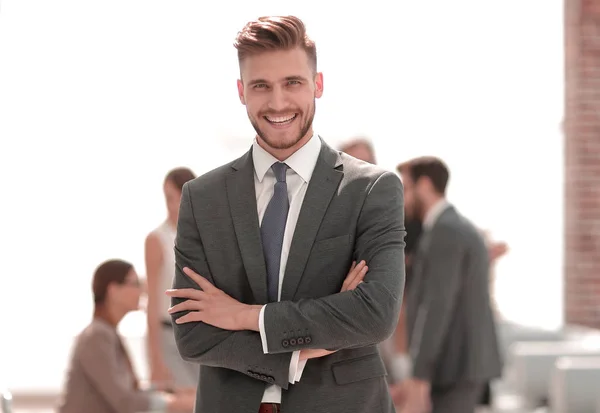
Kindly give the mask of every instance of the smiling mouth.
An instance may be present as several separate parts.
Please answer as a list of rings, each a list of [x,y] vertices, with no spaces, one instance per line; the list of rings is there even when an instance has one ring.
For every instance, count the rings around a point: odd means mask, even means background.
[[[263,116],[263,118],[273,125],[285,125],[290,123],[294,120],[295,120],[298,115],[299,114],[295,113],[294,114],[283,116]]]

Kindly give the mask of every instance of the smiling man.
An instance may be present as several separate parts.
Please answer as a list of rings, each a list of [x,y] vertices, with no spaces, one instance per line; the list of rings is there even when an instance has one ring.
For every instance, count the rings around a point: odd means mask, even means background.
[[[317,71],[316,44],[307,36],[303,22],[294,16],[261,18],[246,25],[238,35],[235,44],[240,62],[239,97],[257,134],[251,149],[240,158],[187,183],[183,190],[175,245],[176,274],[171,295],[175,337],[182,358],[201,364],[196,412],[281,412],[326,412],[331,413],[394,412],[377,344],[391,336],[397,323],[404,283],[404,242],[403,189],[398,176],[333,150],[314,132],[315,100],[323,95],[323,75]]]

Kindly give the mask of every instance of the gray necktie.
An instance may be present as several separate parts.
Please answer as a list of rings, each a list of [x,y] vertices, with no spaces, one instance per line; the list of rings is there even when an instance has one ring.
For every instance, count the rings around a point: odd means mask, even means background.
[[[277,162],[271,166],[276,178],[276,182],[274,186],[274,193],[265,211],[261,225],[261,235],[267,271],[267,285],[269,302],[278,302],[279,276],[282,246],[289,207],[289,203],[286,180],[286,172],[288,167],[285,163]]]

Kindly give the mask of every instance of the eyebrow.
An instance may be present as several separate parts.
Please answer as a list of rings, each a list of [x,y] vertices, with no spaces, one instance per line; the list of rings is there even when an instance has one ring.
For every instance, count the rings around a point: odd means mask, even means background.
[[[290,81],[294,80],[306,82],[308,81],[305,77],[301,76],[288,76],[282,79],[286,81]],[[272,83],[264,79],[257,79],[253,80],[248,83],[250,86],[258,84],[267,84]]]

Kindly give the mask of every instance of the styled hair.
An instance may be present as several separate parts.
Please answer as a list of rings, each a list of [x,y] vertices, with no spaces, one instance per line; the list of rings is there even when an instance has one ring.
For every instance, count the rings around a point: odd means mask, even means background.
[[[298,18],[294,16],[266,16],[247,23],[242,30],[238,33],[233,46],[237,49],[238,59],[240,63],[247,57],[270,51],[289,50],[296,48],[301,48],[306,52],[314,72],[316,72],[317,64],[316,44],[308,37],[304,23]]]
[[[407,173],[415,184],[421,177],[427,177],[431,182],[435,190],[441,195],[445,195],[446,190],[449,179],[449,170],[445,163],[441,159],[431,156],[424,156],[399,164],[396,169],[400,173]]]
[[[375,164],[376,162],[375,150],[370,140],[362,137],[358,137],[351,140],[345,143],[340,147],[340,151],[345,152],[345,153],[353,149],[361,146],[367,149],[370,155],[372,163]]]
[[[195,174],[188,168],[180,167],[181,168],[176,168],[168,172],[165,178],[164,183],[169,182],[173,184],[179,191],[181,191],[185,183],[196,178]]]
[[[110,285],[114,283],[119,284],[124,284],[129,273],[133,268],[132,263],[117,259],[113,259],[104,262],[97,267],[93,276],[92,287],[95,305],[103,304],[105,302],[108,289]]]

